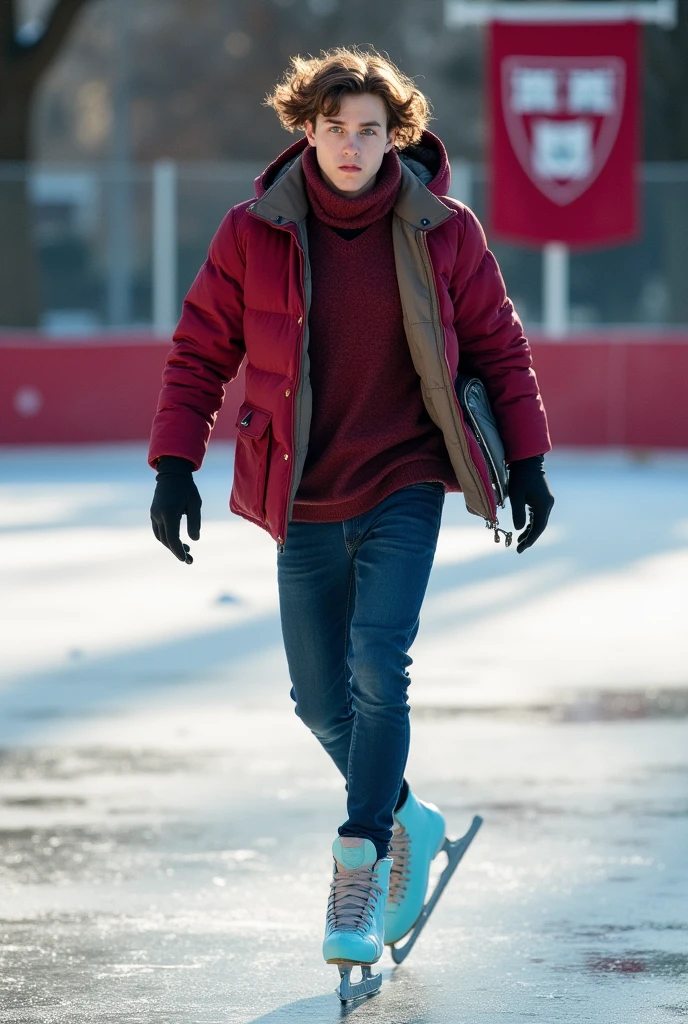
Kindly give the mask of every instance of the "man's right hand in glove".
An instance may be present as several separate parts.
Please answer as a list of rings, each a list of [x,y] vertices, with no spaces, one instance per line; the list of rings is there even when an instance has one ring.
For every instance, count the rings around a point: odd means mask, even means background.
[[[182,543],[180,536],[180,525],[182,516],[186,514],[188,536],[193,540],[200,540],[201,510],[201,499],[192,476],[194,465],[188,460],[180,457],[162,456],[157,461],[156,487],[150,512],[154,536],[173,553],[178,559],[188,564],[192,564],[189,545]]]

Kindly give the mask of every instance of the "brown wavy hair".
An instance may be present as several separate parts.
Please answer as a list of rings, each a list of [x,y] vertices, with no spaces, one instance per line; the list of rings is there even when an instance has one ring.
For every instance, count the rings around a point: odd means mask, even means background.
[[[379,96],[384,102],[388,112],[387,132],[397,128],[395,147],[400,150],[418,142],[431,117],[431,107],[429,101],[410,78],[398,69],[387,56],[379,53],[373,48],[337,47],[321,52],[321,56],[305,58],[297,55],[290,59],[290,66],[282,79],[265,99],[264,104],[275,110],[283,127],[288,131],[303,130],[307,120],[314,125],[317,115],[332,117],[339,113],[342,95],[370,93]]]

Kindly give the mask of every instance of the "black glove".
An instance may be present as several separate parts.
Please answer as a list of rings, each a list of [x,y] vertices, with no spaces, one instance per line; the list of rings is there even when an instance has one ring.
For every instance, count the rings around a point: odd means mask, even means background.
[[[522,529],[526,522],[526,504],[529,509],[529,522],[527,528],[518,538],[517,552],[521,553],[534,544],[545,530],[551,510],[554,504],[554,498],[548,484],[544,470],[544,455],[540,455],[510,462],[508,492],[511,506],[513,523],[516,530]]]
[[[200,540],[201,510],[201,499],[192,476],[194,465],[188,460],[180,457],[161,456],[157,463],[156,487],[150,512],[154,536],[184,563],[192,564],[189,545],[182,543],[180,539],[180,526],[182,514],[187,516],[187,533],[192,540]]]

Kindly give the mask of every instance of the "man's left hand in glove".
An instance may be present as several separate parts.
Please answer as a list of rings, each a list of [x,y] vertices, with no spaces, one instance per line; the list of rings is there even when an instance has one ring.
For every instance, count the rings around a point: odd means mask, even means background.
[[[510,463],[508,493],[511,506],[513,523],[516,530],[521,530],[526,524],[526,505],[529,511],[529,519],[528,526],[518,538],[517,552],[520,553],[532,546],[545,530],[554,501],[544,470],[544,455],[539,455]]]

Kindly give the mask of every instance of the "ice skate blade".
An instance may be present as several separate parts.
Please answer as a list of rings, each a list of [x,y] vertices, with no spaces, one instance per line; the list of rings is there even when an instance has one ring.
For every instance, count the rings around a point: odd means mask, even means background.
[[[450,880],[461,859],[483,822],[482,818],[476,814],[473,819],[472,823],[465,835],[454,841],[445,838],[440,852],[445,851],[448,857],[448,862],[441,875],[432,894],[429,898],[410,932],[409,937],[403,946],[390,944],[391,955],[395,964],[401,964],[407,956],[416,942],[444,889]]]
[[[381,973],[371,975],[371,966],[365,965],[339,963],[338,967],[340,975],[340,985],[336,991],[339,998],[342,1003],[350,1002],[366,996],[375,994],[381,989],[382,977]],[[360,982],[352,982],[350,975],[354,966],[360,966],[362,975]]]

